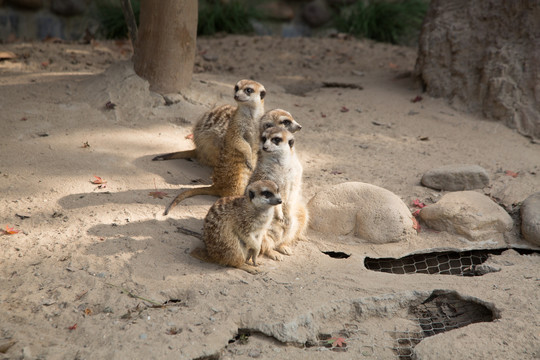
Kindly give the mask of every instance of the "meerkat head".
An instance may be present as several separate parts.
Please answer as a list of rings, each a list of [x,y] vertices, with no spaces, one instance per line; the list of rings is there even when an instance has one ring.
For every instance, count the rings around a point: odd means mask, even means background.
[[[286,129],[279,127],[271,127],[264,131],[261,137],[261,148],[264,152],[269,153],[287,150],[292,150],[294,146],[294,136]]]
[[[295,120],[290,113],[284,110],[280,109],[269,110],[261,119],[260,122],[260,133],[271,127],[279,127],[286,128],[289,132],[293,133],[302,129],[302,126],[297,122]]]
[[[250,202],[257,207],[267,208],[273,206],[281,204],[282,202],[278,187],[274,181],[268,180],[260,180],[252,183],[248,185],[246,191],[248,195]]]
[[[235,85],[234,92],[234,97],[235,101],[239,103],[253,106],[257,106],[264,103],[264,99],[266,94],[266,91],[263,85],[257,82],[250,80],[241,80]]]

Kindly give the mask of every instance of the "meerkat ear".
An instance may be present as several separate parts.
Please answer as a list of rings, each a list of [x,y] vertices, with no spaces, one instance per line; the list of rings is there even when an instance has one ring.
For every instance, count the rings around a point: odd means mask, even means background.
[[[254,196],[255,198],[255,193],[251,190],[249,190],[249,199],[252,200],[253,200]]]
[[[265,95],[266,95],[266,91],[261,91],[260,94],[260,98],[261,100],[264,99]]]
[[[293,147],[294,143],[294,139],[290,139],[288,143],[291,149]]]

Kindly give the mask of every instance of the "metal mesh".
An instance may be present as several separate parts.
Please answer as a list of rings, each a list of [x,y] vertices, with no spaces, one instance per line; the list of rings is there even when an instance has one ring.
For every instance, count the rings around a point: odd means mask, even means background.
[[[427,337],[466,326],[473,323],[482,322],[490,322],[494,320],[495,316],[492,310],[481,304],[473,301],[463,299],[456,292],[435,291],[430,297],[419,305],[413,306],[409,309],[409,313],[414,317],[410,319],[417,323],[419,327],[417,330],[394,331],[390,333],[394,341],[394,345],[392,349],[399,359],[414,359],[414,347],[422,340]]]
[[[434,274],[469,276],[479,276],[489,272],[484,267],[478,267],[488,259],[490,254],[495,254],[500,255],[503,250],[497,249],[492,250],[475,250],[459,252],[455,251],[436,252],[432,253],[410,255],[400,258],[372,258],[366,257],[364,263],[365,267],[370,270],[396,274],[409,274],[413,273]]]

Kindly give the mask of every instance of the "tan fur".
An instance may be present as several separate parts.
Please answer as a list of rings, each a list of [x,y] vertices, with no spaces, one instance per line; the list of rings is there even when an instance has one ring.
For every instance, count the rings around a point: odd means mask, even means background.
[[[250,183],[259,180],[272,180],[278,185],[283,204],[275,208],[275,215],[271,226],[263,241],[262,252],[269,257],[275,260],[281,260],[282,256],[278,252],[288,255],[293,254],[289,246],[302,235],[307,225],[308,216],[307,209],[302,199],[302,179],[303,169],[295,151],[294,136],[285,129],[275,127],[265,130],[261,136],[261,147],[259,161],[255,170],[250,179]]]
[[[224,197],[217,200],[208,212],[204,220],[203,237],[206,249],[196,249],[192,252],[193,256],[205,261],[238,268],[253,273],[258,273],[254,267],[258,265],[256,260],[261,250],[262,239],[272,220],[275,206],[281,203],[281,199],[278,193],[277,185],[270,180],[254,182],[247,187],[245,196]],[[245,264],[251,259],[253,266]]]
[[[178,203],[185,199],[197,195],[234,196],[243,194],[256,161],[258,144],[258,126],[262,113],[259,104],[261,95],[265,93],[264,87],[255,81],[247,80],[242,80],[237,83],[235,96],[238,106],[231,119],[224,138],[223,149],[220,155],[219,161],[214,168],[213,177],[213,186],[191,189],[180,194],[173,200],[163,214],[167,215]]]
[[[281,127],[287,129],[289,132],[294,133],[302,129],[302,126],[294,119],[290,113],[284,110],[280,109],[274,109],[267,112],[260,120],[260,135],[266,130],[271,127]]]

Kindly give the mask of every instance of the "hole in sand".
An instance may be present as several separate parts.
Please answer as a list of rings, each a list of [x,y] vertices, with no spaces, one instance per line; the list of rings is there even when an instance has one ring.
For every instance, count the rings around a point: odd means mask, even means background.
[[[413,273],[434,274],[454,275],[465,276],[479,276],[499,270],[489,266],[481,265],[492,255],[499,255],[507,249],[491,249],[488,250],[454,251],[434,252],[430,253],[409,255],[401,258],[372,258],[366,257],[364,263],[365,267],[370,270],[390,273],[395,274],[409,274]]]
[[[333,258],[341,259],[345,259],[350,257],[352,255],[343,252],[329,251],[323,251],[323,253]]]
[[[397,331],[391,332],[394,339],[394,345],[393,350],[399,359],[415,359],[414,347],[422,340],[427,337],[466,326],[473,323],[484,322],[491,322],[499,317],[495,312],[485,305],[471,299],[465,299],[456,292],[443,290],[436,290],[428,298],[418,305],[414,305],[409,308],[409,314],[412,315],[412,320],[420,326],[417,330]]]

